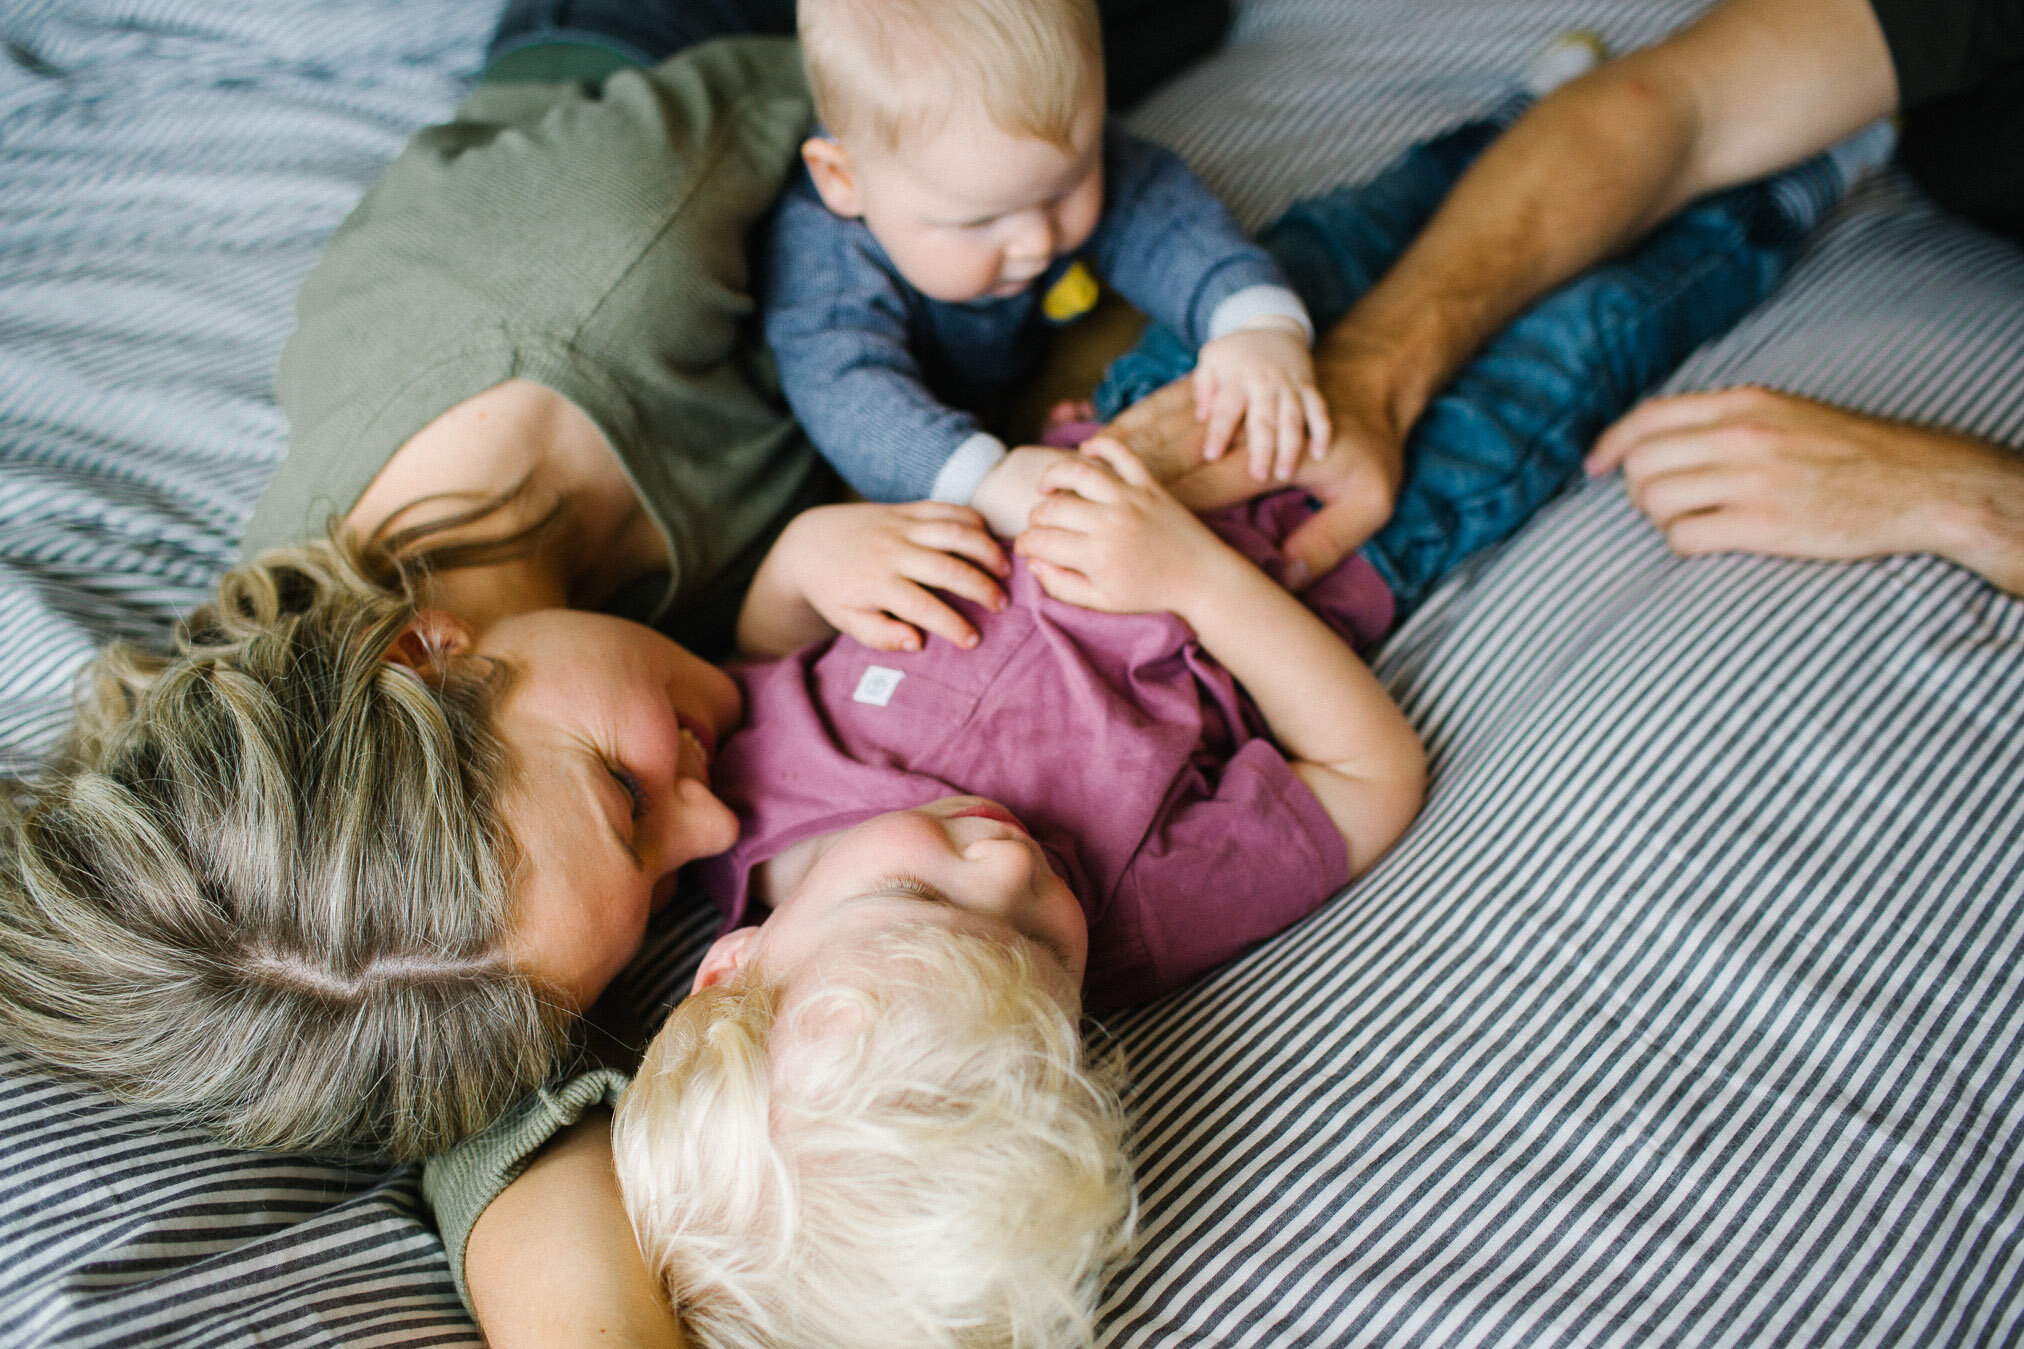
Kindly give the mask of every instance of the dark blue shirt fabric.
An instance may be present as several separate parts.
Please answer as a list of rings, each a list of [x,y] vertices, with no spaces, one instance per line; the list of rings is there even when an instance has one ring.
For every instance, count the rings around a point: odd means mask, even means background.
[[[1995,231],[2024,242],[2024,0],[1871,0],[1892,55],[1904,118],[1901,158],[1912,175],[1939,203]]]
[[[1243,290],[1287,285],[1279,270],[1179,158],[1112,125],[1105,129],[1105,203],[1096,231],[1076,254],[1060,259],[1030,287],[1016,296],[952,304],[929,299],[907,284],[863,222],[831,214],[804,171],[786,194],[772,228],[764,290],[765,329],[787,398],[817,447],[855,489],[874,501],[907,501],[930,497],[944,464],[983,427],[977,413],[1037,371],[1052,328],[1042,311],[1043,296],[1077,260],[1153,320],[1169,325],[1198,347],[1206,339],[1218,305]]]

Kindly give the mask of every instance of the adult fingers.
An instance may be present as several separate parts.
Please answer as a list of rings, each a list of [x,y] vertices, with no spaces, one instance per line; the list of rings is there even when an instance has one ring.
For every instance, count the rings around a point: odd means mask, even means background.
[[[1718,508],[1680,516],[1667,524],[1662,531],[1669,547],[1676,553],[1687,557],[1723,552],[1778,553],[1783,551],[1766,532],[1761,521],[1748,512],[1736,509]]]
[[[1632,504],[1662,529],[1685,516],[1734,504],[1752,494],[1755,479],[1746,472],[1716,468],[1702,468],[1664,473],[1627,484]]]
[[[1584,470],[1591,476],[1600,476],[1616,469],[1639,447],[1660,438],[1683,432],[1708,430],[1731,418],[1751,412],[1766,410],[1777,397],[1753,386],[1647,399],[1603,432],[1584,460]]]
[[[1348,554],[1370,537],[1382,523],[1386,512],[1364,494],[1352,494],[1330,501],[1288,535],[1281,548],[1288,561],[1284,576],[1287,587],[1297,592],[1334,569]]]
[[[1090,535],[1104,532],[1107,513],[1111,508],[1092,502],[1073,493],[1058,492],[1043,496],[1030,515],[1027,528],[1019,537],[1022,542],[1038,528],[1077,535]]]

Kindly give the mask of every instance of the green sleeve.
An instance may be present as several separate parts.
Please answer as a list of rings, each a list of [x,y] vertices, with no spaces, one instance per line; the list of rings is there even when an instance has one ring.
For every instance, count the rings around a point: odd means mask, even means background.
[[[631,1079],[618,1070],[599,1068],[539,1091],[521,1101],[485,1130],[425,1164],[422,1195],[434,1213],[445,1247],[455,1285],[468,1310],[470,1301],[463,1259],[472,1229],[485,1208],[523,1172],[532,1158],[546,1143],[600,1105],[614,1109]]]
[[[796,44],[787,39],[735,38],[704,44],[649,70],[620,70],[595,93],[578,84],[484,84],[449,123],[419,132],[333,237],[298,294],[296,324],[277,367],[276,394],[289,422],[289,451],[243,537],[246,552],[318,535],[329,516],[347,512],[399,446],[447,409],[510,378],[544,383],[580,407],[607,439],[667,542],[672,571],[648,618],[700,596],[788,514],[816,472],[816,457],[785,406],[758,331],[746,243],[797,166],[813,118]]]

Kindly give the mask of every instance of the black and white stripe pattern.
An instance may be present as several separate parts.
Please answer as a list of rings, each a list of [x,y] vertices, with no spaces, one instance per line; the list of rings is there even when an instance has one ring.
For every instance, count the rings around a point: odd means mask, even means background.
[[[1391,859],[1309,923],[1189,991],[1112,1024],[1135,1067],[1146,1213],[1143,1250],[1108,1295],[1106,1344],[1968,1344],[2019,1342],[2024,966],[2024,606],[1927,557],[1845,566],[1672,557],[1611,481],[1582,486],[1432,599],[1386,649],[1379,667],[1434,749],[1429,809]],[[209,582],[280,435],[263,387],[294,277],[408,124],[440,112],[475,55],[485,23],[444,0],[331,7],[301,1],[75,0],[0,16],[0,37],[93,70],[101,118],[0,63],[0,698],[0,740],[22,757],[44,742],[70,661],[107,633],[145,632]],[[0,1077],[0,1343],[469,1344],[476,1340],[457,1310],[411,1177],[227,1153],[8,1062]],[[1255,224],[1304,191],[1365,174],[1406,142],[1493,99],[1532,48],[1567,27],[1594,27],[1622,47],[1666,32],[1695,8],[1675,0],[1251,0],[1232,49],[1154,101],[1141,125],[1185,151]],[[2024,252],[1937,216],[1892,176],[1838,214],[1775,298],[1679,372],[1676,388],[1756,381],[2024,444]],[[617,993],[646,1006],[676,990],[707,924],[678,916]],[[150,57],[165,42],[200,42],[213,63],[184,71]]]

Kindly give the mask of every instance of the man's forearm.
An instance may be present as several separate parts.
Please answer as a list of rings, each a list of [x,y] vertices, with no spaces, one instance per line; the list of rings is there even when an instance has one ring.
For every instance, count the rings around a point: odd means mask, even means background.
[[[1777,171],[1827,147],[1896,108],[1897,89],[1888,49],[1868,0],[1728,0],[1667,41],[1608,64],[1546,97],[1483,153],[1390,273],[1323,339],[1316,352],[1320,371],[1347,384],[1341,396],[1401,438],[1427,402],[1486,340],[1546,291],[1625,248],[1663,219],[1701,194]]]
[[[1544,101],[1486,150],[1390,272],[1319,342],[1315,357],[1325,387],[1343,379],[1380,379],[1383,387],[1363,391],[1363,405],[1381,408],[1399,440],[1439,389],[1497,331],[1547,291],[1628,245],[1693,194],[1687,167],[1695,131],[1691,107],[1682,92],[1640,76],[1637,55],[1562,89]]]

